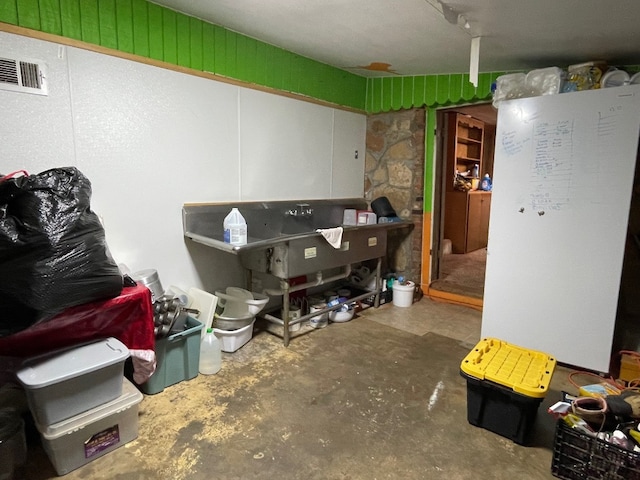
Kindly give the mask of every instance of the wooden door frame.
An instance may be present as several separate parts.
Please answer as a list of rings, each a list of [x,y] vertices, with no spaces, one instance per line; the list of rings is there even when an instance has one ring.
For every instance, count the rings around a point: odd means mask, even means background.
[[[444,182],[446,178],[444,174],[447,162],[446,141],[447,130],[446,113],[450,111],[459,111],[469,106],[487,105],[487,101],[474,104],[462,104],[436,108],[434,137],[435,137],[434,153],[433,200],[430,231],[430,245],[429,256],[430,263],[428,287],[425,292],[430,298],[456,304],[464,305],[481,310],[483,305],[482,299],[446,292],[432,288],[431,283],[439,278],[440,262],[442,255],[442,245],[444,226],[445,188]]]

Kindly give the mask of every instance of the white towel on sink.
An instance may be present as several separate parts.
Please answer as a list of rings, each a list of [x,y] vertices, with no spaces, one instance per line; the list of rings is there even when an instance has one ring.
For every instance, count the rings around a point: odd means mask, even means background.
[[[333,227],[335,228],[321,229],[317,229],[316,232],[321,233],[330,245],[336,249],[340,249],[342,242],[343,227]]]

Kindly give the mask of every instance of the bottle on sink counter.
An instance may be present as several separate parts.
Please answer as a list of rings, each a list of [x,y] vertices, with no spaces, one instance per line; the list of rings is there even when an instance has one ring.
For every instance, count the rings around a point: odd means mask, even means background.
[[[248,231],[246,221],[238,209],[235,206],[225,218],[223,223],[224,233],[224,242],[233,245],[243,245],[247,244],[247,233]]]

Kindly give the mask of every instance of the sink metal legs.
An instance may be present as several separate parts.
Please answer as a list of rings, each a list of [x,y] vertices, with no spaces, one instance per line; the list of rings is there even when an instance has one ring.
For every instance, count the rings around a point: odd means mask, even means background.
[[[285,347],[288,347],[291,338],[291,334],[289,329],[291,322],[289,314],[290,310],[290,294],[293,292],[346,278],[351,274],[351,265],[347,265],[342,273],[323,280],[322,272],[317,272],[317,280],[303,284],[299,284],[292,287],[288,279],[280,279],[281,290],[282,294],[282,319],[270,314],[264,314],[264,318],[270,322],[283,327],[283,343]],[[382,285],[381,272],[382,258],[378,257],[375,273],[375,290],[348,299],[348,303],[361,300],[374,296],[374,308],[378,308],[380,304],[380,294]],[[316,311],[299,317],[295,319],[294,323],[301,323],[314,316],[338,309],[343,305],[339,304],[320,311]]]

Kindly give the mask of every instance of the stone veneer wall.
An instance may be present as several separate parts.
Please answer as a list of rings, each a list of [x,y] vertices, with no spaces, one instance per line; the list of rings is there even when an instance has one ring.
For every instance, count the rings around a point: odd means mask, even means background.
[[[407,220],[413,220],[414,227],[410,234],[393,234],[389,236],[389,256],[386,269],[420,284],[422,248],[423,198],[424,192],[425,134],[426,112],[424,108],[411,109],[370,115],[367,120],[365,175],[365,198],[370,202],[381,196],[386,196],[400,218]]]

